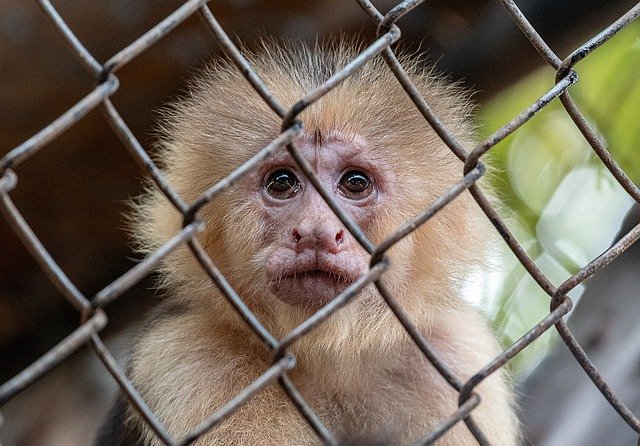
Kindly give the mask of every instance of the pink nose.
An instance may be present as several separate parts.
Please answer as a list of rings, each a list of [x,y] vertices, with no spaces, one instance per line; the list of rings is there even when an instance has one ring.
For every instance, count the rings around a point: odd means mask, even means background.
[[[296,250],[300,252],[306,249],[311,249],[323,251],[333,254],[339,253],[345,241],[345,233],[343,229],[335,223],[327,221],[321,222],[312,222],[309,220],[305,220],[292,229],[292,234],[293,240],[296,246]]]

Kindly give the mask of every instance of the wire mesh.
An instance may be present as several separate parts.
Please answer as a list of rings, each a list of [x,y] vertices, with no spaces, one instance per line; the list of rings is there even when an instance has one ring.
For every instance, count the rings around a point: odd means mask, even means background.
[[[418,444],[431,444],[462,419],[480,444],[488,444],[486,437],[473,420],[473,411],[481,403],[474,391],[478,385],[554,325],[577,361],[610,404],[633,430],[640,433],[640,420],[605,381],[574,336],[563,318],[570,312],[573,304],[567,293],[615,259],[640,237],[640,225],[632,229],[615,244],[556,288],[518,242],[476,183],[484,175],[483,156],[557,98],[597,155],[619,183],[636,202],[640,203],[640,191],[608,152],[604,142],[587,121],[569,93],[569,88],[578,81],[575,65],[639,16],[640,3],[613,23],[562,59],[555,54],[512,0],[500,0],[503,6],[544,60],[556,70],[556,83],[540,98],[470,151],[465,150],[417,90],[397,59],[391,45],[401,37],[397,21],[423,2],[416,0],[406,0],[382,15],[369,0],[356,0],[362,9],[378,25],[377,38],[348,64],[289,108],[284,107],[269,90],[218,22],[205,0],[189,0],[139,38],[101,64],[72,32],[56,9],[48,0],[38,0],[43,12],[62,35],[73,54],[96,83],[95,89],[58,118],[0,159],[0,206],[11,227],[51,281],[82,318],[80,326],[57,346],[0,387],[0,407],[83,345],[89,345],[159,439],[167,445],[185,445],[191,443],[226,419],[268,384],[276,381],[323,443],[336,445],[336,440],[315,414],[288,377],[287,372],[295,367],[295,358],[287,348],[349,302],[367,284],[373,283],[413,340],[438,371],[459,394],[458,411],[447,419],[443,419],[433,432],[426,432]],[[213,200],[275,151],[285,147],[308,178],[348,230],[371,255],[370,270],[327,305],[281,339],[277,339],[260,323],[209,257],[195,236],[205,227],[198,217],[199,208]],[[179,440],[174,439],[139,394],[104,344],[99,334],[108,322],[102,310],[152,271],[155,265],[177,248],[185,244],[238,313],[274,354],[273,365],[225,405]],[[9,195],[18,182],[13,168],[38,152],[95,108],[100,108],[133,159],[151,178],[184,219],[183,229],[157,251],[93,296],[84,296],[57,264],[24,219]],[[190,203],[186,203],[175,191],[135,137],[109,98],[120,88],[116,72],[194,14],[199,14],[227,54],[263,100],[282,120],[282,132],[248,161]],[[453,373],[428,341],[412,323],[381,280],[389,266],[386,252],[467,188],[529,274],[551,298],[550,314],[465,382]],[[378,55],[382,57],[424,118],[455,155],[465,163],[462,178],[414,219],[377,245],[371,242],[318,179],[308,161],[298,153],[292,141],[302,128],[297,118],[302,111],[325,95],[365,63]]]

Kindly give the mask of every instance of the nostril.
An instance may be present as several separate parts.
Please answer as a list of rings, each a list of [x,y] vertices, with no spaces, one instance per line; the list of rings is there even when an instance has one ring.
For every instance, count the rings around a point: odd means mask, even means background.
[[[301,236],[296,228],[295,230],[294,228],[293,233],[293,240],[296,244],[297,243],[301,240]]]
[[[344,241],[344,232],[343,230],[339,230],[335,237],[335,241],[337,245],[341,245]]]

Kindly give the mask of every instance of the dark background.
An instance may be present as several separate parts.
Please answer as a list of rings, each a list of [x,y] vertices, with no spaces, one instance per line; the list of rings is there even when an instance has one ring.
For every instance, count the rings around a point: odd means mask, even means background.
[[[142,175],[99,111],[95,110],[50,144],[15,168],[20,182],[11,195],[23,215],[59,265],[84,294],[90,297],[133,266],[135,257],[127,243],[123,214],[127,211],[126,201],[139,193]],[[4,0],[0,7],[0,157],[45,126],[94,89],[93,81],[77,62],[63,40],[34,1]],[[444,72],[479,92],[475,97],[479,103],[544,63],[497,1],[459,0],[428,1],[399,21],[405,46],[422,52]],[[53,287],[4,220],[0,218],[0,383],[9,379],[74,330],[79,324],[79,316]],[[21,444],[86,444],[104,409],[99,406],[109,399],[113,385],[103,370],[83,354],[74,356],[45,379],[1,408],[7,422],[0,429],[0,442],[5,446]],[[191,75],[220,50],[213,37],[196,14],[117,73],[121,86],[111,100],[145,148],[153,147],[155,111],[177,96]],[[233,39],[250,45],[262,35],[276,35],[313,42],[317,37],[347,33],[373,39],[376,28],[354,2],[339,0],[317,1],[236,0],[213,3],[210,8]],[[99,62],[104,62],[183,3],[179,1],[121,0],[98,1],[60,0],[53,4],[81,41]],[[534,26],[561,57],[632,7],[633,1],[528,0],[520,5]],[[137,318],[153,303],[150,281],[144,281],[107,308],[110,321],[105,333],[115,335]],[[126,351],[126,338],[114,336],[112,347],[116,356]],[[387,0],[374,3],[384,13],[397,2]]]

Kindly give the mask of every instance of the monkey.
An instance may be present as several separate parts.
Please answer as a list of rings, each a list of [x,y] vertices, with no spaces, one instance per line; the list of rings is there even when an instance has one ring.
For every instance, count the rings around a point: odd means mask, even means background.
[[[265,328],[278,340],[330,302],[369,270],[370,256],[329,207],[284,147],[198,211],[205,228],[196,236],[211,259]],[[321,182],[373,243],[379,243],[440,196],[460,175],[463,166],[420,115],[380,56],[373,58],[298,116],[302,127],[291,142],[313,168]],[[457,411],[458,394],[432,366],[399,323],[373,284],[368,284],[355,298],[289,347],[297,362],[287,375],[339,444],[413,444]],[[186,247],[181,247],[158,265],[159,282],[171,309],[162,311],[148,324],[133,351],[128,378],[174,438],[180,438],[234,397],[273,363],[272,353],[239,316]],[[466,191],[388,251],[389,267],[381,279],[423,335],[460,379],[467,380],[499,353],[499,345],[484,316],[460,297],[462,284],[472,266],[486,259],[491,247],[477,206]],[[282,119],[270,109],[230,61],[216,59],[193,82],[188,94],[165,112],[156,156],[168,182],[187,203],[234,170],[280,134]],[[289,107],[355,57],[362,45],[343,38],[330,43],[304,44],[264,42],[262,50],[246,51],[246,57],[274,96]],[[276,383],[261,390],[227,419],[195,442],[204,445],[316,445],[322,442]],[[415,57],[406,54],[400,60],[412,82],[459,141],[470,146],[474,137],[469,93],[425,66]],[[482,402],[471,415],[491,444],[512,445],[520,441],[513,389],[506,371],[497,370],[476,388]],[[150,254],[181,229],[183,218],[157,188],[150,187],[133,206],[130,227],[139,252]],[[96,444],[162,444],[136,411],[121,400]],[[462,421],[455,424],[437,443],[445,445],[478,444]]]

